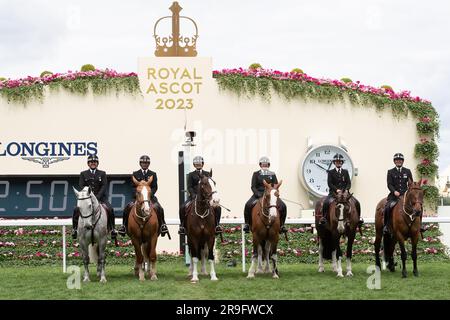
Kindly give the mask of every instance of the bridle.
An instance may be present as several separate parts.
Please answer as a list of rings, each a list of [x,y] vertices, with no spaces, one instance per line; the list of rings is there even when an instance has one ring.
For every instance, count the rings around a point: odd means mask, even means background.
[[[212,198],[213,194],[217,193],[217,191],[216,190],[209,193],[201,193],[204,195],[202,200],[200,202],[206,203],[205,204],[206,208],[204,212],[200,214],[197,209],[198,195],[196,195],[194,203],[194,213],[199,217],[203,219],[210,215],[211,207],[210,202]],[[200,191],[203,191],[203,189],[200,184],[199,189],[200,187]],[[210,179],[215,183],[213,179],[209,177],[207,178]],[[201,185],[201,180],[200,183]]]
[[[137,202],[136,201],[135,215],[139,218],[144,222],[145,222],[151,217],[151,213],[152,209],[153,209],[152,204],[150,200],[145,200]],[[149,205],[149,212],[150,212],[147,216],[145,213],[145,210],[142,209],[142,206],[146,201]]]
[[[89,199],[91,203],[91,207],[92,209],[90,214],[86,216],[83,216],[80,209],[80,216],[82,219],[86,219],[91,217],[94,218],[96,214],[97,215],[98,215],[95,221],[90,227],[86,227],[87,230],[91,230],[91,244],[94,245],[94,231],[98,222],[99,222],[101,215],[102,214],[97,214],[100,212],[101,208],[101,204],[99,202],[97,208],[94,208],[94,204],[92,200],[91,194],[89,194],[89,196],[81,198],[77,198],[77,200],[85,200]]]
[[[260,201],[261,209],[261,214],[266,218],[269,220],[269,224],[267,225],[264,223],[268,229],[273,222],[270,218],[270,209],[273,208],[277,209],[277,205],[272,205],[264,206],[264,200],[267,196],[268,194],[270,197],[270,193],[265,192],[263,197],[262,197]],[[278,199],[279,197],[278,189],[275,193],[275,195]]]
[[[407,190],[404,195],[403,198],[403,204],[402,208],[404,213],[405,214],[409,217],[410,221],[409,225],[411,225],[414,221],[417,216],[421,216],[420,215],[416,214],[413,209],[411,213],[408,212],[407,209],[411,209],[411,207],[409,203],[407,207],[405,207],[405,203],[406,203],[408,199],[407,196],[409,191],[412,190],[421,190],[421,188],[417,187],[412,187],[412,188]],[[419,203],[421,207],[420,214],[423,211],[423,203],[422,201],[418,201],[415,203]]]

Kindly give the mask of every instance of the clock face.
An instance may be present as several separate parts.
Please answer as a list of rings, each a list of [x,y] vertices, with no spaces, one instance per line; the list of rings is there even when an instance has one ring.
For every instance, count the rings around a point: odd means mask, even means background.
[[[328,195],[329,191],[327,180],[328,177],[327,170],[334,169],[335,167],[332,163],[333,158],[336,153],[343,155],[344,159],[344,165],[341,167],[349,171],[350,178],[352,178],[354,170],[352,161],[351,159],[345,150],[337,146],[329,145],[322,145],[313,148],[307,153],[302,165],[300,175],[305,186],[313,195],[320,197]]]

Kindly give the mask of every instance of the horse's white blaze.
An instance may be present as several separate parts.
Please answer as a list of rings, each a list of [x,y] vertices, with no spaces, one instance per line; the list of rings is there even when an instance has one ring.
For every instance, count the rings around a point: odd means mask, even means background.
[[[148,191],[147,186],[144,186],[141,191],[142,197],[143,195],[144,203],[144,210],[147,214],[149,210],[148,195]]]
[[[220,202],[220,198],[219,196],[215,185],[211,178],[210,179],[209,177],[208,182],[211,188],[212,192],[212,199],[210,205],[214,206],[218,206]]]
[[[272,189],[270,193],[270,204],[271,206],[275,206],[276,205],[277,197],[275,195],[276,190],[274,189]],[[275,218],[277,214],[276,208],[275,207],[271,207],[269,210],[269,215],[271,219],[271,220]]]
[[[338,221],[338,228],[337,226],[337,228],[339,233],[341,234],[343,233],[345,229],[344,225],[343,218],[344,205],[342,204],[338,204],[337,207],[339,211]]]

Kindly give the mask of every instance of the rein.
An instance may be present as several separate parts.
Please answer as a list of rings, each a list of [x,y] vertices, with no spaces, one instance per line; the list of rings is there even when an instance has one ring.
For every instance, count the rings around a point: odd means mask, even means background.
[[[204,213],[203,214],[199,214],[197,210],[197,208],[198,196],[196,195],[194,203],[194,213],[199,217],[203,219],[210,215],[210,205],[208,205]],[[206,202],[206,204],[209,200],[205,198],[202,202]]]
[[[407,195],[409,191],[410,190],[407,190],[404,195],[403,198],[403,202],[402,209],[404,214],[409,217],[410,221],[409,224],[407,221],[407,223],[410,228],[412,224],[415,220],[417,216],[414,212],[410,213],[408,213],[406,209],[410,209],[410,206],[407,207],[409,208],[405,208],[405,204],[407,200]],[[413,188],[411,190],[415,189],[417,190],[421,190],[418,188]],[[422,208],[422,203],[420,203],[421,205]]]

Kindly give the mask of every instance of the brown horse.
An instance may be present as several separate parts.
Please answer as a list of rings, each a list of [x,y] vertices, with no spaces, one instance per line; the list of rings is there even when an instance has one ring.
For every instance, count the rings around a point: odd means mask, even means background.
[[[392,231],[392,235],[383,235],[384,213],[384,209],[387,199],[383,199],[377,204],[375,216],[376,237],[374,245],[375,251],[376,265],[381,268],[380,258],[379,253],[382,239],[383,241],[384,259],[388,264],[388,268],[391,272],[395,272],[395,267],[393,255],[395,250],[395,246],[398,241],[401,250],[402,268],[402,278],[407,277],[406,264],[407,253],[405,247],[405,241],[410,237],[412,248],[411,254],[413,262],[413,273],[416,277],[419,275],[417,267],[417,246],[420,230],[420,225],[423,208],[423,190],[420,182],[409,181],[408,185],[408,189],[404,195],[400,197],[398,201],[392,210],[391,215],[392,226],[388,226]]]
[[[336,272],[338,277],[343,277],[341,261],[342,252],[340,246],[340,238],[343,236],[347,237],[346,261],[347,267],[345,275],[349,277],[353,276],[351,258],[352,260],[352,248],[355,237],[359,219],[357,210],[352,195],[345,191],[333,195],[335,200],[329,206],[327,223],[323,226],[318,225],[322,215],[322,210],[323,202],[326,198],[325,196],[317,202],[315,208],[315,217],[319,241],[319,272],[324,272],[323,259],[332,259],[333,272]]]
[[[220,199],[216,188],[215,183],[212,179],[212,169],[209,176],[201,175],[197,190],[197,196],[193,199],[193,203],[187,207],[187,214],[185,223],[186,227],[186,232],[189,250],[191,258],[189,273],[191,277],[191,283],[199,282],[197,266],[199,260],[201,260],[202,266],[202,273],[206,275],[206,258],[208,258],[210,265],[210,278],[213,282],[218,280],[215,270],[214,261],[215,229],[215,218],[214,209],[220,205]]]
[[[158,236],[159,225],[157,215],[154,207],[150,200],[150,185],[153,180],[153,176],[147,181],[139,181],[132,177],[133,182],[136,187],[136,200],[130,212],[130,215],[127,232],[130,237],[134,247],[136,260],[135,265],[135,275],[139,276],[139,280],[144,281],[145,279],[144,273],[150,262],[149,275],[151,280],[157,280],[156,271],[156,248]]]
[[[279,276],[277,265],[277,247],[279,239],[280,221],[280,215],[277,206],[277,202],[279,198],[279,188],[283,182],[281,181],[273,187],[264,180],[265,190],[263,196],[255,205],[252,209],[252,224],[251,228],[253,241],[253,246],[252,263],[247,278],[254,278],[255,276],[256,263],[258,264],[256,273],[270,273],[269,267],[270,265],[269,258],[272,262],[272,277],[277,279]],[[265,267],[263,272],[262,260],[264,256],[265,262]]]

